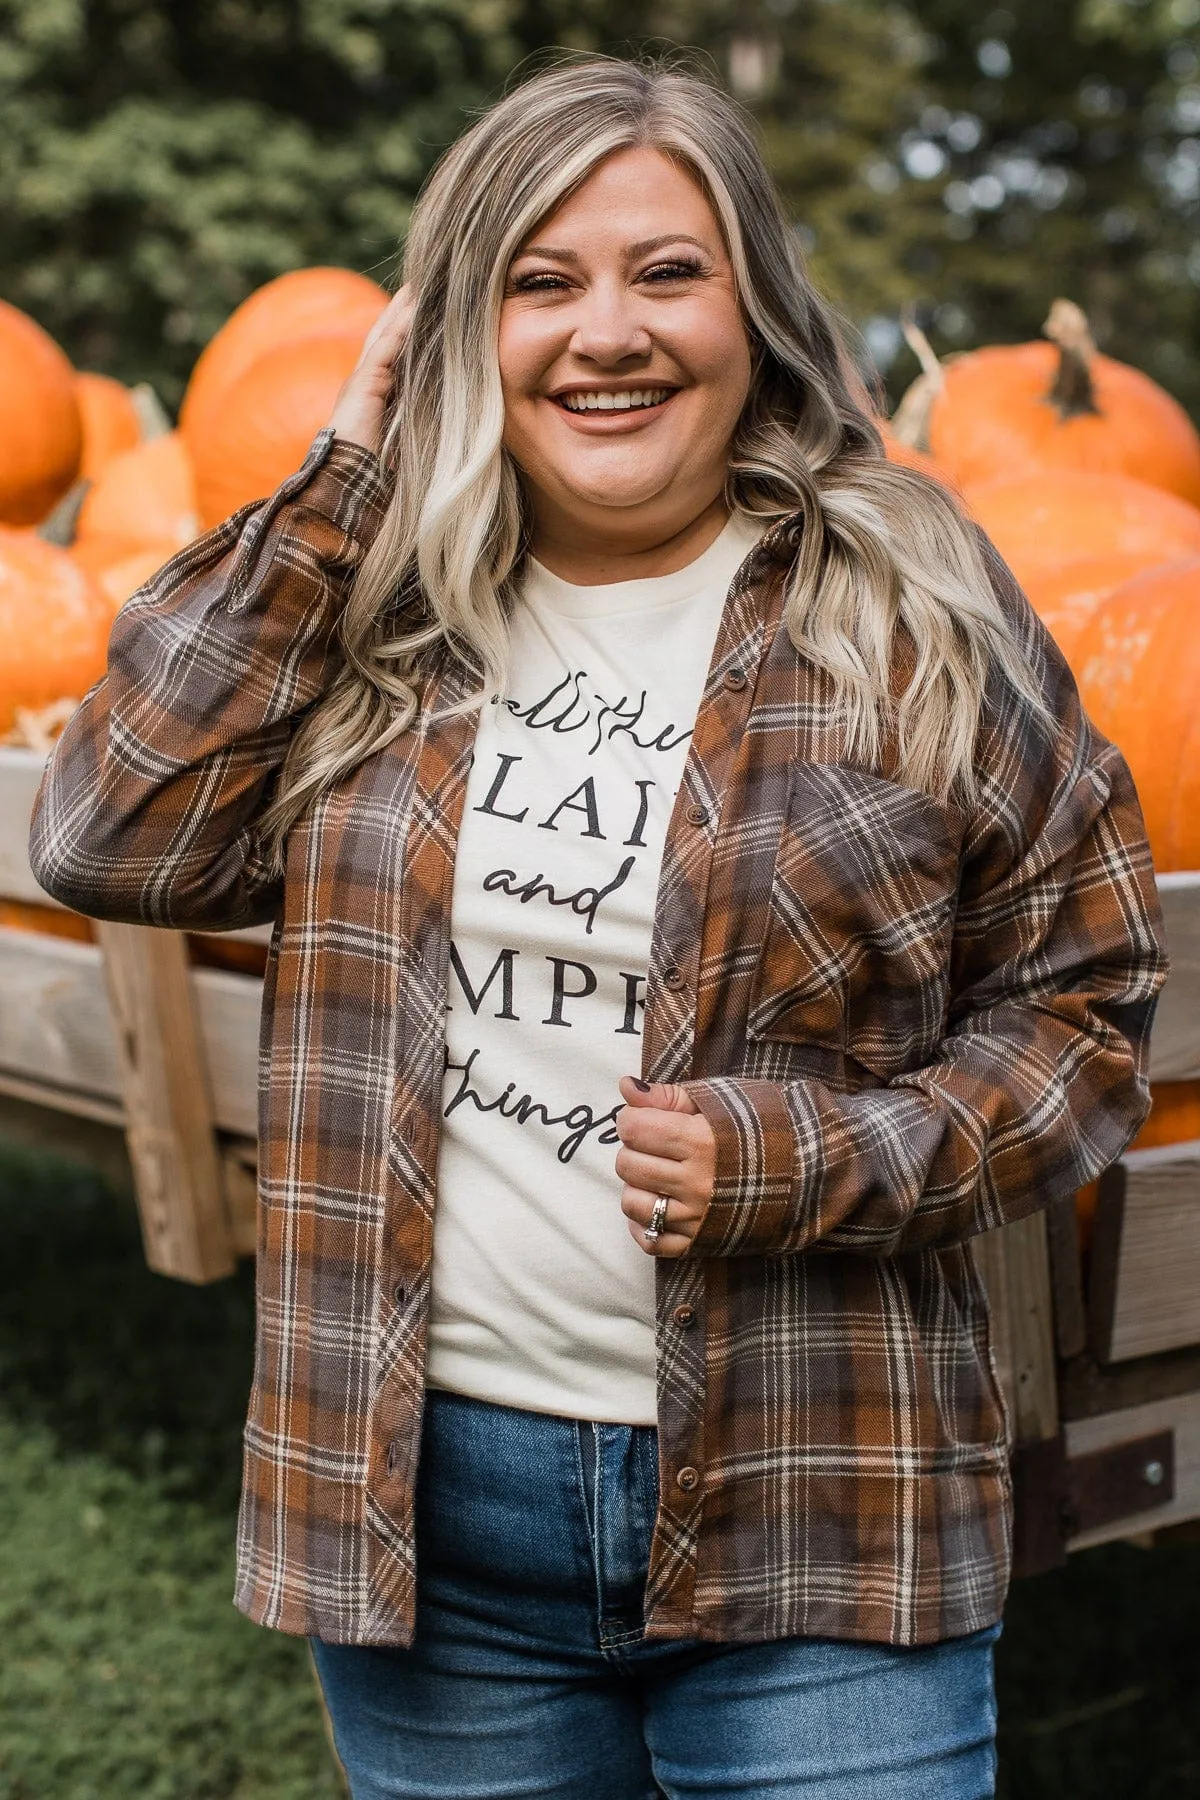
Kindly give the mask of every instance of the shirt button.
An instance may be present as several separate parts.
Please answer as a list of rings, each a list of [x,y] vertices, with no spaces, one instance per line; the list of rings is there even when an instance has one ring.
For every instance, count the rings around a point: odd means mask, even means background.
[[[745,671],[739,668],[732,668],[727,671],[724,677],[724,686],[731,691],[739,691],[745,688],[747,684],[747,677]]]
[[[698,1485],[700,1477],[698,1471],[695,1467],[688,1465],[679,1469],[676,1476],[676,1484],[680,1490],[686,1493],[693,1492]]]
[[[387,1475],[393,1477],[398,1463],[400,1446],[397,1440],[393,1439],[387,1445],[385,1463]]]
[[[408,1292],[406,1286],[403,1282],[397,1282],[393,1290],[393,1297],[396,1307],[401,1309],[407,1304]]]
[[[688,807],[685,814],[686,822],[693,826],[701,827],[707,824],[709,819],[709,811],[704,805],[694,804]]]
[[[691,1305],[686,1303],[678,1306],[674,1311],[674,1320],[679,1329],[688,1329],[695,1323],[695,1311]]]
[[[676,992],[685,986],[685,977],[681,970],[675,965],[669,965],[663,972],[663,981],[666,988]]]

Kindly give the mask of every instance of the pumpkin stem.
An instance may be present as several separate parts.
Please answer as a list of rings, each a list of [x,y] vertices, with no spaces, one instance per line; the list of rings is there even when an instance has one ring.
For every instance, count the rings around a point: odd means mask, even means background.
[[[78,521],[83,504],[89,490],[93,484],[90,480],[81,478],[72,485],[37,528],[35,535],[44,541],[61,548],[68,548],[75,540]]]
[[[1047,397],[1064,421],[1085,414],[1098,414],[1100,410],[1096,402],[1091,363],[1096,351],[1087,316],[1079,306],[1066,298],[1056,298],[1041,330],[1059,348],[1060,358],[1054,382]]]
[[[132,388],[131,396],[141,429],[143,443],[169,433],[172,428],[170,419],[151,383],[143,382]]]
[[[933,406],[944,386],[945,377],[942,367],[926,336],[908,313],[901,316],[901,327],[906,341],[921,365],[921,371],[902,396],[890,421],[891,434],[898,442],[927,453],[929,449],[928,427]]]

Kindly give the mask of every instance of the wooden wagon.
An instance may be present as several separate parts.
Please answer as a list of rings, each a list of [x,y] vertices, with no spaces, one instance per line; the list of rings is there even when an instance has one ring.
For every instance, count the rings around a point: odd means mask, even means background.
[[[993,1309],[995,1354],[1012,1421],[1018,1572],[1050,1568],[1070,1551],[1119,1537],[1142,1537],[1200,1519],[1200,1144],[1200,1140],[1129,1152],[1101,1180],[1091,1244],[1084,1256],[1072,1200],[975,1241]],[[0,1132],[5,1104],[21,1103],[25,1129],[56,1149],[70,1142],[66,1115],[91,1123],[91,1146],[104,1130],[125,1136],[149,1265],[161,1273],[194,1282],[215,1281],[254,1251],[257,1069],[261,980],[252,974],[197,965],[183,934],[97,922],[91,943],[0,926]],[[1152,1033],[1151,1076],[1155,1084],[1200,1079],[1200,876],[1200,872],[1163,875],[1159,881],[1173,966]],[[34,751],[0,747],[0,899],[52,906],[32,877],[26,854],[28,824],[43,758]],[[225,936],[266,944],[267,928]]]

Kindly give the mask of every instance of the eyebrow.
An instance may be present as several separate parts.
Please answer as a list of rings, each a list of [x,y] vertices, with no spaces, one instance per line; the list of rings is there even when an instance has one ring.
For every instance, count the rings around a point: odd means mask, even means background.
[[[634,260],[670,244],[687,243],[709,255],[713,254],[712,247],[687,233],[669,233],[639,241],[627,247],[627,255]],[[569,249],[545,245],[529,245],[518,252],[516,257],[537,256],[578,266],[581,259],[577,253]]]

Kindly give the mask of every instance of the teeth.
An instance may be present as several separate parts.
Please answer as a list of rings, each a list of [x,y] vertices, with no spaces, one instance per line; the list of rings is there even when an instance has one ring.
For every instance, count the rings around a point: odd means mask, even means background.
[[[659,404],[669,396],[671,389],[649,389],[615,393],[590,390],[584,390],[561,396],[562,402],[567,409],[577,412],[596,410],[627,410]]]

